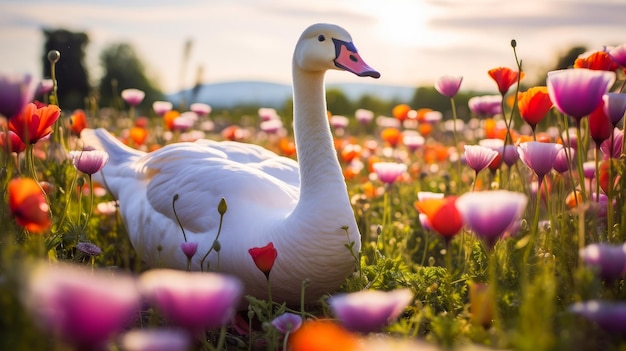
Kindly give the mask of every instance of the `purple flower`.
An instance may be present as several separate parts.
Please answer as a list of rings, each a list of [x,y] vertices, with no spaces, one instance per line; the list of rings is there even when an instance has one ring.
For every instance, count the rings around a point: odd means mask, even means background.
[[[202,103],[194,103],[190,105],[190,111],[194,112],[198,115],[202,117],[206,116],[211,113],[212,109],[210,105]]]
[[[552,170],[556,157],[559,151],[563,146],[555,143],[547,143],[532,141],[523,143],[518,146],[518,152],[523,163],[537,174],[540,186],[544,176]]]
[[[24,302],[27,309],[42,329],[49,332],[80,350],[96,349],[120,332],[131,323],[139,309],[140,299],[134,279],[129,276],[111,271],[93,271],[84,267],[61,264],[53,265],[41,263],[30,274],[24,295]]]
[[[618,46],[614,47],[609,50],[609,54],[613,59],[616,63],[623,67],[626,67],[626,43]]]
[[[417,132],[405,131],[404,133],[403,131],[402,141],[405,146],[407,146],[408,149],[413,152],[417,150],[422,147],[425,143],[425,138]]]
[[[101,254],[102,252],[101,248],[94,244],[89,242],[80,242],[76,244],[76,249],[77,249],[86,255],[91,256],[97,256]]]
[[[334,128],[338,129],[342,129],[347,127],[349,123],[349,119],[347,117],[339,115],[332,115],[330,119],[330,125]]]
[[[201,272],[191,272],[168,269],[154,269],[143,273],[139,279],[139,285],[142,295],[157,308],[168,321],[175,325],[186,329],[192,333],[197,333],[205,330],[219,327],[224,325],[232,319],[242,296],[243,287],[240,281],[236,278],[215,273]]]
[[[132,106],[136,106],[142,102],[145,96],[145,92],[142,91],[138,89],[126,89],[122,90],[121,95],[122,99],[128,104]]]
[[[623,119],[626,112],[626,94],[622,93],[607,93],[603,95],[603,99],[604,105],[603,104],[604,113],[609,117],[614,128]]]
[[[591,244],[580,250],[579,255],[586,264],[597,268],[599,274],[603,279],[614,280],[622,276],[626,271],[626,247],[624,244],[620,245],[613,245],[602,243],[594,243],[596,244]]]
[[[603,142],[600,147],[605,159],[612,158],[619,159],[621,155],[622,151],[623,143],[623,131],[617,128],[615,128],[613,132],[613,143],[611,146],[611,137]]]
[[[274,318],[271,323],[274,328],[275,328],[283,334],[295,332],[297,330],[301,327],[303,321],[301,316],[297,314],[286,312],[277,317]]]
[[[373,165],[373,168],[379,179],[382,183],[390,184],[394,183],[397,178],[407,170],[407,165],[402,163],[388,162],[378,162]]]
[[[592,300],[584,302],[578,302],[569,306],[569,311],[582,316],[595,323],[602,328],[609,332],[622,334],[626,332],[626,303],[614,301]]]
[[[436,81],[435,85],[435,89],[441,94],[447,97],[451,98],[455,96],[458,92],[460,88],[463,78],[462,76],[442,76]]]
[[[495,191],[469,192],[462,195],[456,200],[456,206],[465,224],[480,238],[491,248],[495,245],[496,241],[510,229],[513,227],[525,210],[528,200],[527,196],[521,193],[502,190]]]
[[[374,116],[374,112],[370,110],[364,109],[357,109],[355,112],[355,116],[356,120],[363,124],[368,124],[373,120]]]
[[[122,336],[121,341],[122,349],[126,351],[187,351],[191,345],[191,338],[187,331],[181,329],[163,328],[155,329],[138,329],[128,332]]]
[[[44,79],[42,80],[41,80],[37,89],[37,94],[43,95],[49,93],[54,87],[54,81],[51,79]]]
[[[34,96],[36,87],[31,76],[27,74],[15,75],[4,75],[0,75],[0,114],[10,119],[20,114],[23,109],[28,103],[32,101]]]
[[[519,159],[519,155],[517,147],[514,145],[506,145],[502,154],[503,154],[502,158],[504,163],[507,164],[508,167],[512,167]]]
[[[403,311],[411,302],[413,298],[412,294],[409,289],[399,289],[386,292],[369,290],[344,294],[340,294],[333,296],[329,299],[329,304],[333,313],[344,327],[353,331],[362,332],[366,333],[380,331],[383,327],[396,320]]]
[[[498,114],[502,114],[502,104],[501,106],[502,98],[500,95],[486,95],[482,96],[478,96],[470,98],[468,102],[468,105],[473,114],[479,117],[492,117]]]
[[[595,161],[586,161],[588,162],[584,162],[582,166],[583,170],[583,176],[587,179],[594,179],[596,170],[595,165]]]
[[[465,153],[465,159],[468,166],[478,173],[484,169],[499,155],[498,151],[492,149],[488,147],[477,145],[464,145]]]
[[[560,112],[576,119],[577,123],[580,123],[580,119],[588,115],[596,109],[600,104],[602,100],[602,96],[606,94],[615,81],[616,77],[614,72],[585,69],[586,68],[578,68],[574,69],[567,69],[548,72],[547,81],[548,92],[551,100]]]
[[[575,159],[574,158],[576,151],[574,148],[568,147],[562,147],[557,153],[553,166],[554,170],[560,173],[564,173],[570,169],[570,161],[568,158],[568,154],[571,159]]]
[[[157,115],[162,116],[166,113],[172,110],[173,106],[171,102],[165,101],[154,101],[152,106],[154,111]]]
[[[102,169],[108,160],[109,156],[107,152],[98,150],[91,150],[86,148],[85,150],[79,151],[70,151],[69,155],[73,162],[75,168],[84,173],[89,175],[93,175]]]

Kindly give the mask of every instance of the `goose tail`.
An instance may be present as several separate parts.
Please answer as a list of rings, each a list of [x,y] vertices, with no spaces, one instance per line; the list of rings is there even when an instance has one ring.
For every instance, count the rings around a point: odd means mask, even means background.
[[[83,141],[85,146],[90,146],[102,151],[106,151],[109,155],[108,165],[117,166],[136,159],[144,155],[144,152],[131,148],[124,144],[113,135],[103,128],[95,129],[90,129],[86,128],[81,133],[81,138]]]

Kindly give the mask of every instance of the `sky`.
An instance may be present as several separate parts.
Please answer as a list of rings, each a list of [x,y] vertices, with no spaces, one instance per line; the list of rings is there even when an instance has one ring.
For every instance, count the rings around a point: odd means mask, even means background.
[[[86,64],[94,81],[101,73],[99,54],[109,45],[122,42],[130,43],[146,66],[148,74],[164,92],[173,92],[193,85],[201,69],[201,82],[208,83],[242,80],[258,80],[289,84],[291,80],[291,57],[295,43],[303,30],[311,24],[319,22],[335,23],[348,30],[363,59],[383,75],[378,81],[367,79],[367,83],[407,86],[432,86],[438,77],[445,75],[463,76],[462,89],[497,90],[486,71],[497,66],[516,67],[510,41],[516,39],[518,56],[528,77],[535,77],[555,64],[557,56],[578,44],[595,50],[607,45],[618,45],[626,42],[626,0],[317,0],[313,1],[261,0],[28,0],[15,1],[0,0],[0,73],[30,73],[40,79],[44,40],[41,28],[87,32],[90,41],[86,51]],[[364,82],[364,79],[338,72],[327,74],[328,83]],[[186,41],[191,43],[188,65],[184,70],[183,54]]]

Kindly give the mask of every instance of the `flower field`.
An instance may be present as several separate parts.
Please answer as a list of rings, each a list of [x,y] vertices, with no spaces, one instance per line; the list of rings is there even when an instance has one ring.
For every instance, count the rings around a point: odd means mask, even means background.
[[[36,83],[28,76],[0,76],[0,193],[0,350],[378,350],[501,349],[520,350],[625,350],[626,344],[626,196],[624,118],[626,111],[626,48],[626,44],[580,56],[569,69],[548,72],[546,85],[520,89],[525,74],[520,63],[515,68],[499,67],[486,72],[494,82],[494,94],[475,96],[461,110],[454,98],[462,87],[462,77],[444,76],[433,85],[440,94],[450,99],[450,111],[416,110],[404,103],[381,115],[362,108],[347,116],[328,114],[335,147],[360,235],[360,244],[345,239],[345,249],[354,260],[354,269],[337,289],[310,303],[305,298],[310,281],[297,282],[302,303],[288,304],[272,297],[280,287],[272,286],[274,263],[281,259],[280,245],[252,245],[246,249],[262,280],[267,282],[267,294],[252,297],[243,293],[246,281],[219,272],[220,241],[216,237],[205,253],[184,229],[185,215],[177,212],[178,194],[168,203],[180,224],[180,251],[188,258],[186,270],[147,265],[132,244],[116,200],[98,174],[114,157],[79,138],[87,129],[104,128],[131,148],[149,152],[177,143],[208,139],[255,143],[287,158],[297,159],[290,112],[261,108],[254,116],[240,116],[214,111],[202,102],[179,108],[166,101],[152,101],[152,110],[142,114],[136,107],[145,98],[142,91],[129,89],[119,92],[126,104],[123,109],[96,107],[69,112],[56,105],[56,85],[42,86],[45,102],[32,101]],[[226,197],[212,211],[219,213],[220,225],[234,211]],[[217,255],[218,265],[203,265],[208,255]],[[190,271],[193,262],[200,262],[201,271]],[[52,52],[51,62],[60,59]]]

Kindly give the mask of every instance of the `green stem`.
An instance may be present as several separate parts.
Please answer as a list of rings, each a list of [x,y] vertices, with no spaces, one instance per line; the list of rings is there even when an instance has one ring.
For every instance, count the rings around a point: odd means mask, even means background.
[[[269,306],[268,312],[269,314],[269,320],[272,320],[273,316],[273,305],[272,292],[271,285],[269,277],[269,273],[267,276],[268,300]]]
[[[579,182],[581,189],[581,194],[583,203],[587,198],[585,180],[583,168],[583,163],[584,161],[583,154],[585,151],[581,134],[581,127],[578,121],[576,130],[578,150],[577,155],[577,166],[579,178]]]
[[[453,131],[454,141],[455,147],[457,151],[457,159],[456,163],[457,169],[457,186],[460,186],[462,184],[461,171],[461,159],[460,154],[461,156],[460,146],[458,141],[457,130],[457,115],[456,108],[454,100],[454,97],[451,97],[450,100],[453,119]]]

